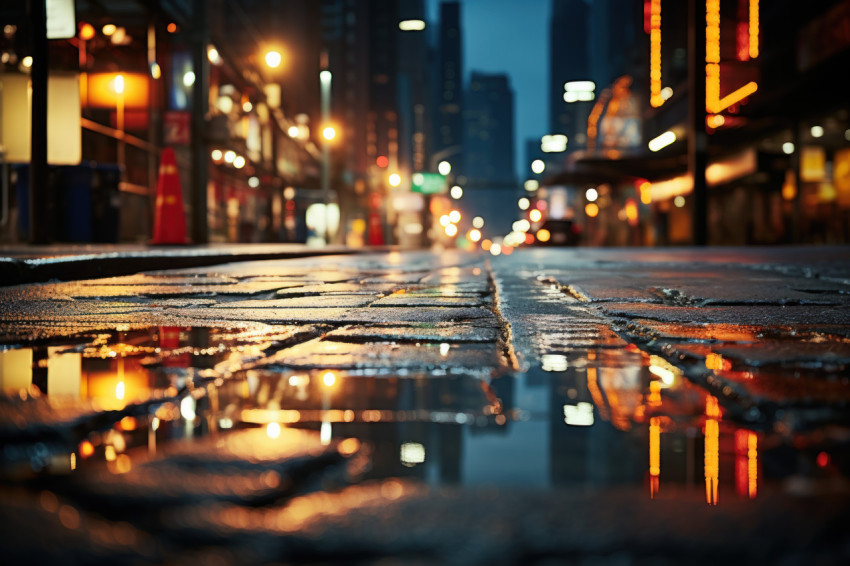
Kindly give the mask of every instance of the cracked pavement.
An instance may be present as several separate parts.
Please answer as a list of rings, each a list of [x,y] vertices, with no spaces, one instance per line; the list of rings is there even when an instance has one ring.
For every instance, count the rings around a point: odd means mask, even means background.
[[[843,248],[724,249],[529,249],[498,257],[461,253],[401,252],[246,262],[108,278],[0,287],[2,499],[0,518],[18,525],[0,537],[0,553],[15,560],[47,561],[69,555],[82,564],[115,561],[231,564],[280,562],[401,563],[538,563],[575,559],[605,562],[714,563],[719,560],[846,562],[850,549],[840,534],[849,516],[850,249]]]

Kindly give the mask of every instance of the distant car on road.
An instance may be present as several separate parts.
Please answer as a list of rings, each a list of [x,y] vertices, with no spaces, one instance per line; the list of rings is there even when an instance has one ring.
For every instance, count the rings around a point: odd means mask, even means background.
[[[538,238],[536,245],[545,246],[577,246],[580,240],[580,228],[572,220],[566,219],[548,219],[543,225],[541,229],[549,231],[549,239],[546,241],[542,241]]]

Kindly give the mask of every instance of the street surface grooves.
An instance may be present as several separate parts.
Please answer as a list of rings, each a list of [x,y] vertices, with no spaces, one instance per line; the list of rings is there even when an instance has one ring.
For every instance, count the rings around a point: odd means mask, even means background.
[[[416,252],[241,263],[64,283],[57,282],[0,289],[0,354],[4,395],[0,400],[0,522],[10,527],[0,536],[0,556],[10,563],[60,561],[198,564],[361,563],[539,564],[573,560],[605,563],[848,562],[843,526],[850,517],[848,501],[848,364],[850,360],[850,255],[846,249],[723,250],[520,250],[509,256]]]

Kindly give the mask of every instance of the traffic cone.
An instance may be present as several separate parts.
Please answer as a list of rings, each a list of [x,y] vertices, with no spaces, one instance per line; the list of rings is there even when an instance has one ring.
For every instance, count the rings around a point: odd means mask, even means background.
[[[375,211],[371,211],[368,216],[368,234],[367,243],[371,246],[380,246],[385,244],[383,231],[383,227],[379,213]]]
[[[175,154],[172,148],[166,147],[162,152],[157,182],[153,234],[152,244],[187,244],[186,225],[183,200]]]

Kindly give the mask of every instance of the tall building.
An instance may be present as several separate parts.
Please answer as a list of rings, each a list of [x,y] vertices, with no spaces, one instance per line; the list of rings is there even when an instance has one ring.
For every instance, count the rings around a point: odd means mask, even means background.
[[[642,3],[634,2],[623,2],[612,0],[594,0],[589,7],[589,28],[595,31],[588,39],[590,71],[589,78],[594,81],[598,92],[612,84],[618,77],[635,68],[635,62],[632,58],[639,55],[640,51],[634,48],[637,37],[639,17],[637,10],[642,10]],[[671,4],[680,4],[672,9],[681,9],[683,2],[672,2]]]
[[[439,72],[437,90],[437,130],[434,134],[433,153],[432,157],[436,160],[448,159],[457,174],[463,171],[463,74],[461,11],[459,2],[442,2],[440,10],[439,51]]]
[[[514,167],[514,99],[507,75],[472,72],[469,87],[465,94],[464,171],[469,187],[481,186],[488,187],[506,185],[515,186],[516,178]]]
[[[566,100],[565,84],[572,81],[591,81],[590,54],[590,8],[585,0],[553,0],[549,42],[550,56],[549,89],[547,96],[549,103],[549,134],[563,134],[568,136],[568,147],[571,151],[584,145],[587,119],[593,104],[592,100]]]
[[[431,60],[426,31],[415,26],[409,26],[400,33],[398,53],[398,66],[399,146],[398,170],[404,173],[411,173],[425,170],[427,166],[428,145],[431,131],[430,125],[432,113],[430,101],[428,97],[430,81],[429,71]],[[402,0],[399,4],[399,20],[405,22],[425,22],[424,0]]]
[[[340,125],[341,133],[335,151],[339,157],[332,172],[332,186],[337,189],[341,215],[340,228],[345,234],[364,231],[353,229],[369,220],[371,243],[383,243],[386,231],[380,211],[384,209],[389,169],[398,165],[399,156],[398,75],[398,4],[393,0],[366,0],[355,2],[344,0],[323,0],[323,45],[327,58],[326,64],[332,75],[331,106],[332,119]]]

